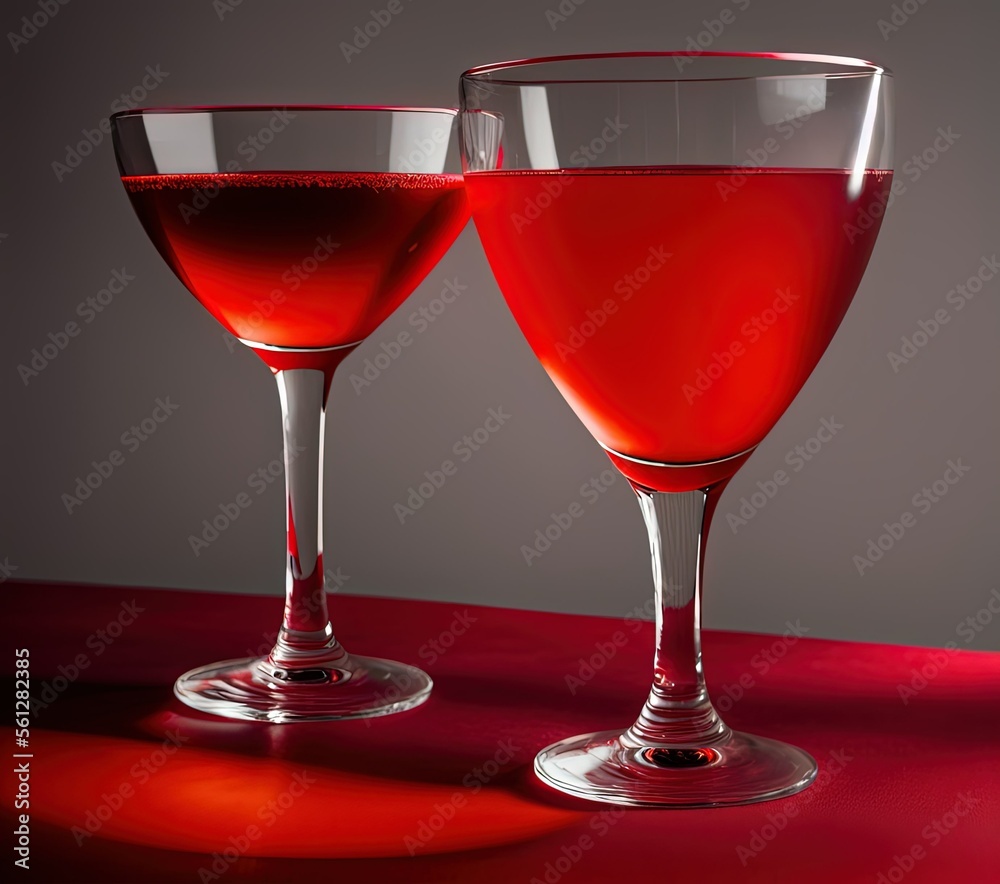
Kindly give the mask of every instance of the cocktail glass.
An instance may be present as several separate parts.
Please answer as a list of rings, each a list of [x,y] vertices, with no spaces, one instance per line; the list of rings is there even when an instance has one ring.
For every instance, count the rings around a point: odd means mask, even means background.
[[[410,708],[426,700],[433,684],[423,671],[400,663],[348,654],[333,635],[328,615],[322,552],[322,473],[325,407],[335,369],[414,289],[446,251],[469,218],[460,171],[457,112],[449,109],[296,106],[174,108],[127,111],[112,118],[115,149],[123,184],[148,235],[170,268],[225,329],[258,355],[276,376],[282,409],[287,516],[286,606],[275,646],[267,656],[220,662],[195,669],[178,678],[174,693],[189,706],[225,717],[283,722],[380,716]]]
[[[891,183],[891,77],[883,67],[854,59],[792,54],[708,53],[633,53],[534,59],[479,67],[461,77],[465,187],[484,250],[514,318],[554,384],[635,490],[649,532],[657,605],[653,685],[641,714],[632,727],[569,738],[542,750],[534,763],[539,778],[565,793],[618,804],[691,807],[749,803],[791,795],[809,785],[818,771],[812,757],[791,745],[730,730],[710,703],[702,671],[699,629],[703,562],[711,518],[723,488],[791,403],[823,354],[855,294],[875,241]]]

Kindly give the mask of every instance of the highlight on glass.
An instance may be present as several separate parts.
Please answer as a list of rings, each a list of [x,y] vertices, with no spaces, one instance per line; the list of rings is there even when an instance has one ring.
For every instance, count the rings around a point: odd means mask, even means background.
[[[432,679],[410,665],[349,654],[335,638],[329,619],[324,581],[322,523],[322,467],[326,405],[335,368],[400,305],[440,259],[468,220],[459,156],[457,114],[453,109],[333,106],[152,108],[128,111],[112,117],[114,145],[122,180],[134,209],[155,248],[185,286],[226,330],[259,355],[277,379],[283,426],[287,524],[286,605],[276,643],[268,656],[209,664],[182,675],[175,684],[176,696],[192,707],[226,717],[280,722],[377,716],[411,708],[428,698]]]
[[[795,54],[667,53],[552,57],[488,65],[461,76],[464,172],[469,205],[489,263],[514,318],[551,380],[635,491],[648,531],[657,604],[657,641],[650,695],[632,727],[571,737],[542,750],[534,762],[537,775],[552,787],[577,796],[620,804],[693,807],[749,803],[791,795],[813,782],[817,765],[809,753],[784,743],[731,730],[712,706],[703,677],[699,634],[705,543],[721,492],[797,395],[825,351],[853,298],[872,252],[892,177],[892,79],[887,69],[856,59]]]

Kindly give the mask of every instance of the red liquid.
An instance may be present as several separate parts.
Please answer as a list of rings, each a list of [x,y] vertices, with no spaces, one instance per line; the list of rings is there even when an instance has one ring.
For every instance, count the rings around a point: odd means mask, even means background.
[[[757,445],[787,408],[821,357],[847,309],[869,259],[881,218],[864,220],[868,230],[844,230],[880,198],[884,204],[892,172],[865,172],[857,196],[850,197],[848,170],[754,170],[714,167],[641,170],[606,169],[566,172],[498,171],[466,175],[466,192],[491,267],[515,319],[549,375],[593,435],[608,448],[632,458],[670,464],[700,463],[730,457]],[[680,471],[635,469],[633,479],[663,490],[677,490]],[[730,476],[742,459],[722,470]],[[705,478],[688,471],[698,486]]]
[[[246,340],[279,347],[313,348],[339,346],[362,341],[407,297],[442,256],[467,221],[468,211],[461,175],[334,172],[268,172],[260,173],[130,176],[122,178],[134,208],[152,241],[179,278],[229,332]]]

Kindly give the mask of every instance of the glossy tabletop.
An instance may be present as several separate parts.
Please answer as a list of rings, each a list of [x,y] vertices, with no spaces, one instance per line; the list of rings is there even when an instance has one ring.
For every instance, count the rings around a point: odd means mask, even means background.
[[[537,783],[530,767],[538,749],[569,734],[628,725],[645,697],[652,652],[652,624],[628,617],[616,619],[334,594],[330,600],[334,627],[349,650],[419,664],[436,682],[430,701],[415,710],[379,719],[287,725],[227,721],[190,710],[174,698],[170,685],[179,674],[200,663],[258,653],[272,641],[282,602],[277,598],[119,587],[64,586],[8,581],[4,587],[15,648],[28,648],[34,709],[28,747],[18,748],[9,725],[6,739],[12,753],[31,754],[30,870],[18,880],[48,882],[214,881],[281,882],[610,882],[615,881],[884,882],[1000,881],[1000,655],[820,640],[800,635],[794,623],[780,636],[707,631],[704,636],[707,679],[717,707],[731,726],[801,745],[821,763],[817,784],[790,799],[743,807],[697,810],[623,810],[567,798]],[[13,802],[3,801],[6,826]]]

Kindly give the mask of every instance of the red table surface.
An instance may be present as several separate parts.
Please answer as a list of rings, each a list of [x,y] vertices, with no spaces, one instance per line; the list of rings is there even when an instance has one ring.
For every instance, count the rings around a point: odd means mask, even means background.
[[[273,637],[282,603],[274,598],[116,587],[72,586],[10,581],[4,587],[17,647],[30,649],[31,694],[46,703],[31,721],[30,747],[31,763],[30,870],[15,877],[27,881],[478,882],[852,882],[1000,882],[1000,655],[712,631],[703,636],[708,684],[731,726],[799,744],[821,762],[820,780],[799,796],[758,805],[704,810],[620,810],[564,797],[535,781],[530,764],[537,750],[563,736],[631,724],[648,690],[653,639],[651,623],[444,603],[332,595],[334,627],[349,650],[421,664],[436,682],[430,700],[418,709],[374,720],[285,725],[232,722],[193,712],[173,697],[170,683],[188,667],[250,653]],[[570,691],[566,676],[580,676],[581,658],[597,654],[604,667]],[[3,806],[8,825],[16,782],[10,777]],[[917,688],[903,703],[898,685]]]

